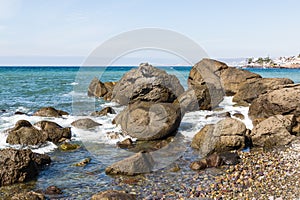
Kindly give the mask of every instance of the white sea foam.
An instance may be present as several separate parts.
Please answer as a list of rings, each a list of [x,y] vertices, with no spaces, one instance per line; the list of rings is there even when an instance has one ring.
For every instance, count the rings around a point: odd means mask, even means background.
[[[76,82],[72,82],[72,83],[65,84],[68,85],[76,85],[80,84]]]
[[[72,140],[82,141],[83,143],[87,142],[91,143],[116,144],[116,142],[123,140],[128,137],[121,135],[121,129],[112,123],[112,121],[117,114],[109,114],[106,116],[97,117],[87,116],[64,116],[63,118],[43,117],[22,115],[4,116],[0,118],[0,149],[10,147],[21,148],[17,146],[12,146],[6,143],[7,133],[4,132],[5,130],[13,127],[18,120],[26,120],[33,124],[39,121],[44,120],[52,121],[64,127],[71,127],[72,135]],[[235,113],[240,113],[245,116],[244,122],[247,128],[252,129],[252,123],[248,116],[248,107],[233,107],[232,97],[225,97],[219,106],[224,109],[221,111],[197,111],[186,113],[182,120],[178,131],[189,140],[191,140],[193,136],[207,124],[214,124],[223,119],[217,116],[205,117],[215,113],[230,112],[232,116]],[[99,126],[94,129],[84,130],[73,127],[71,124],[76,119],[89,118],[103,125]],[[34,152],[45,153],[54,150],[58,146],[48,141],[45,145],[38,147],[30,147]],[[102,104],[102,108],[109,106],[111,106],[118,114],[125,106],[120,106],[115,103],[111,102],[109,103]]]
[[[203,110],[186,113],[182,120],[181,124],[179,128],[179,132],[189,139],[190,139],[207,124],[214,124],[223,119],[217,116],[214,116],[206,118],[207,115],[210,115],[216,113],[230,112],[231,116],[235,113],[240,113],[244,115],[246,119],[242,120],[237,118],[236,119],[240,120],[245,124],[248,129],[252,129],[253,126],[251,121],[248,116],[248,107],[233,107],[234,103],[232,101],[233,97],[225,97],[223,101],[220,103],[219,107],[224,109],[221,111],[205,111]],[[233,118],[235,118],[234,115]]]

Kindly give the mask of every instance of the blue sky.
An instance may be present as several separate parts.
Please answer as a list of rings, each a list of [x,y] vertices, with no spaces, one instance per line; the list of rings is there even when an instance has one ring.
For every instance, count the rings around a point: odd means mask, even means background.
[[[140,28],[153,27],[171,30],[183,34],[198,43],[211,58],[231,58],[267,56],[275,57],[293,55],[298,55],[300,51],[299,39],[300,31],[299,21],[300,17],[300,1],[296,0],[277,1],[265,0],[213,0],[209,1],[199,0],[178,1],[174,0],[88,0],[51,0],[47,1],[35,0],[0,0],[0,65],[19,65],[42,64],[46,65],[69,64],[80,65],[93,50],[110,38],[124,32]],[[172,64],[181,63],[178,59],[158,53],[154,53],[144,52],[144,59],[151,58],[159,64],[164,57],[164,62]],[[139,62],[138,56],[143,56],[143,52],[125,56],[123,60],[125,64]]]

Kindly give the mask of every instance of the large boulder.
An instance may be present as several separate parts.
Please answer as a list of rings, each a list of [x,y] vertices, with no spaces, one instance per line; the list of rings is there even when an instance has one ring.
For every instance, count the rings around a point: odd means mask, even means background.
[[[233,101],[236,102],[245,102],[250,103],[260,95],[265,93],[274,88],[274,86],[284,85],[289,84],[293,84],[293,81],[289,79],[285,78],[264,78],[258,79],[260,78],[256,79],[252,79],[248,80],[242,84],[240,86],[237,93],[234,96]]]
[[[215,124],[210,124],[206,125],[193,137],[191,145],[194,148],[199,150],[200,156],[204,157],[215,152],[221,152],[233,150],[238,149],[245,147],[246,135],[247,130],[245,125],[239,120],[230,118],[227,118],[222,120]]]
[[[104,99],[105,100],[110,101],[111,99],[112,92],[116,83],[117,82],[104,82],[104,83],[100,81],[100,80],[95,77],[91,82],[88,88],[88,96],[93,97],[99,97],[97,98],[103,97]]]
[[[251,119],[254,120],[258,118],[262,118],[265,119],[271,116],[279,114],[284,115],[292,114],[296,117],[300,116],[300,84],[290,84],[292,85],[279,86],[277,87],[278,89],[273,90],[265,94],[261,95],[256,99],[253,101],[249,108],[249,113],[248,113]]]
[[[132,194],[125,193],[125,191],[107,190],[109,191],[104,191],[97,194],[94,194],[91,198],[91,200],[136,200],[136,196]]]
[[[8,134],[6,141],[7,143],[12,144],[33,145],[37,145],[42,144],[46,142],[48,138],[47,134],[44,133],[33,126],[32,125],[31,123],[25,120],[18,120],[20,121],[16,122],[15,127],[11,129],[7,130]]]
[[[208,86],[202,85],[196,85],[198,86],[193,86],[193,88],[189,88],[189,89],[179,96],[176,103],[178,102],[183,113],[191,111],[202,110],[211,110],[213,106],[211,103],[211,96],[207,87]]]
[[[55,109],[56,108],[50,107],[45,107],[43,108],[42,108],[34,113],[33,116],[49,117],[62,117],[64,115],[68,115],[68,113],[64,111]]]
[[[252,142],[254,146],[265,147],[269,148],[275,146],[280,146],[288,144],[296,137],[290,133],[292,133],[292,128],[295,123],[296,119],[295,119],[294,115],[282,116],[284,115],[276,115],[268,118],[264,120],[255,126],[252,130],[250,135],[251,135]]]
[[[98,126],[99,126],[103,125],[89,118],[85,118],[83,119],[79,119],[75,121],[72,122],[71,125],[77,128],[82,129],[89,129],[94,128]]]
[[[224,91],[219,77],[222,70],[229,68],[225,63],[210,59],[204,59],[194,65],[189,74],[188,81],[189,90],[185,92],[181,97],[180,95],[179,101],[183,107],[187,107],[187,111],[190,111],[202,109],[210,109],[216,107],[223,99],[224,95]]]
[[[43,133],[47,135],[47,140],[52,142],[57,143],[62,141],[66,139],[71,139],[71,129],[72,128],[68,127],[65,128],[61,126],[54,122],[48,121],[41,121],[34,124],[34,125],[40,128]]]
[[[220,78],[220,79],[225,90],[227,96],[231,96],[235,95],[238,92],[240,87],[243,83],[252,79],[260,79],[261,77],[259,74],[253,73],[249,71],[233,67],[229,67],[221,71]]]
[[[147,63],[142,63],[139,67],[131,70],[125,74],[123,76],[120,81],[116,84],[112,93],[112,100],[122,105],[127,105],[128,103],[132,103],[136,101],[161,102],[172,102],[180,95],[184,92],[184,90],[176,76],[167,74],[164,70],[158,69]]]
[[[88,96],[102,97],[106,94],[107,94],[108,91],[104,84],[105,83],[102,83],[99,79],[95,77],[91,82],[88,88]]]
[[[131,175],[129,176],[136,175],[151,172],[153,168],[155,163],[150,153],[145,153],[139,152],[134,155],[127,158],[123,160],[117,162],[111,165],[105,169],[106,174],[111,175]]]
[[[16,183],[19,183],[32,180],[36,178],[40,169],[40,165],[49,164],[50,160],[49,156],[47,159],[44,157],[46,156],[40,157],[39,154],[34,153],[29,149],[18,150],[10,148],[8,149],[4,149],[0,150],[0,186],[9,185]],[[45,160],[49,160],[46,163]]]
[[[130,104],[120,113],[116,117],[114,120],[114,124],[121,125],[122,132],[125,134],[138,139],[139,140],[152,140],[161,139],[171,135],[175,133],[180,124],[181,120],[181,113],[179,107],[170,103],[164,103],[142,102],[135,102],[137,103]]]

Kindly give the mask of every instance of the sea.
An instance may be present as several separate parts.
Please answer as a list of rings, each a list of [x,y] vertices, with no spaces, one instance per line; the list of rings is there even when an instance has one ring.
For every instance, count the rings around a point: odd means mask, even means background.
[[[9,67],[0,67],[0,149],[12,147],[18,149],[29,148],[38,153],[46,153],[51,156],[52,162],[50,166],[41,171],[36,181],[25,186],[34,189],[44,189],[51,185],[55,185],[63,190],[62,198],[69,199],[87,199],[94,193],[107,189],[114,179],[105,174],[105,169],[108,165],[134,154],[134,153],[116,147],[116,143],[128,137],[123,135],[112,138],[110,134],[121,132],[120,128],[111,123],[116,114],[110,114],[100,117],[92,117],[88,115],[92,112],[110,106],[118,113],[125,107],[118,104],[87,96],[87,89],[89,84],[95,76],[103,82],[110,81],[117,81],[127,72],[136,66],[88,67],[53,67],[41,66]],[[30,146],[10,145],[6,143],[7,129],[12,128],[17,121],[23,119],[34,123],[43,120],[53,121],[64,127],[71,127],[72,133],[72,142],[76,142],[82,146],[79,150],[64,152],[60,150],[58,146],[50,142],[39,146]],[[248,128],[252,129],[252,123],[247,116],[248,108],[244,107],[233,106],[232,97],[226,97],[217,111],[198,111],[187,113],[183,118],[178,131],[187,143],[206,124],[215,123],[221,119],[215,114],[224,112],[241,113],[246,117],[243,121]],[[292,79],[296,83],[300,83],[300,69],[274,69],[248,68],[247,70],[257,73],[264,77],[284,77]],[[34,112],[43,107],[49,106],[71,113],[61,118],[50,118],[31,116]],[[187,88],[187,80],[191,67],[168,66],[159,68],[177,76],[185,89]],[[91,130],[83,130],[70,126],[73,121],[88,117],[103,125]],[[92,158],[90,163],[83,167],[77,167],[73,165],[88,157]],[[177,157],[168,158],[169,162],[164,163],[156,169],[162,168],[178,158],[181,152],[177,152]],[[0,198],[7,191],[10,187],[1,187],[0,192]],[[27,113],[23,115],[14,115],[17,111]],[[117,186],[109,189],[118,189]]]

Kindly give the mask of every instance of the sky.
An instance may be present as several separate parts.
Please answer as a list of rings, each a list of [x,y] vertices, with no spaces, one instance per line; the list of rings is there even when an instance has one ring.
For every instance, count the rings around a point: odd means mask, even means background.
[[[92,52],[108,40],[129,31],[146,28],[156,28],[169,30],[183,35],[198,44],[210,58],[225,58],[274,57],[296,55],[300,54],[300,44],[299,40],[300,30],[299,22],[300,16],[300,1],[294,0],[277,1],[273,0],[185,0],[98,0],[53,0],[49,1],[31,0],[0,0],[0,65],[82,65]],[[157,64],[181,64],[185,62],[177,56],[158,51],[141,50],[121,56],[115,64],[134,65],[142,61],[149,60]],[[175,45],[177,41],[171,41]]]

